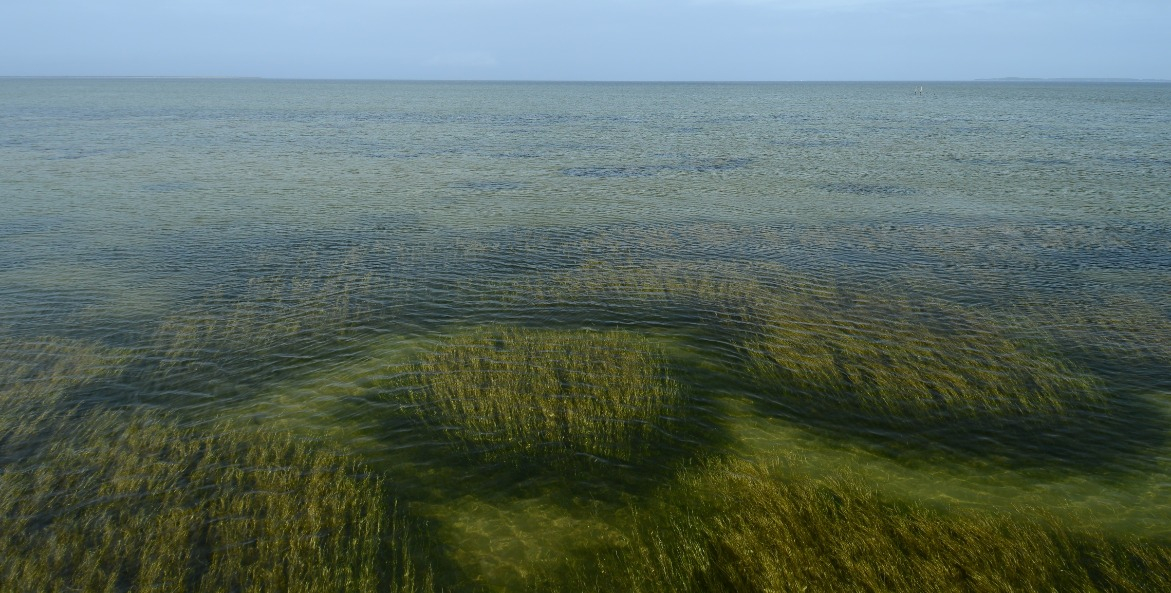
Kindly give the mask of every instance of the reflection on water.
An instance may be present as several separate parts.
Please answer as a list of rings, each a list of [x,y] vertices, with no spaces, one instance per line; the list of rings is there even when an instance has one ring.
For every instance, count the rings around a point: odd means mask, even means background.
[[[0,582],[92,590],[272,588],[300,579],[324,590],[746,590],[794,586],[905,589],[917,582],[999,582],[989,588],[1164,589],[1171,573],[1171,300],[1171,222],[1164,199],[1171,177],[1149,138],[1165,137],[1167,97],[1152,86],[1070,85],[1059,93],[1011,85],[941,85],[931,97],[914,97],[896,85],[539,85],[50,80],[0,84],[0,171],[1,241],[0,260]],[[823,571],[752,551],[764,546],[830,562]],[[969,549],[1007,561],[986,567]]]

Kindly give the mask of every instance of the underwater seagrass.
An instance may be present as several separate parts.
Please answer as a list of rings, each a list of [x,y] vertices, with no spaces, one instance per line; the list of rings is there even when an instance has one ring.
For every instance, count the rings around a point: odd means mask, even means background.
[[[416,568],[410,556],[408,528],[382,480],[318,444],[269,430],[218,425],[188,428],[159,413],[92,412],[75,418],[56,441],[31,458],[6,465],[0,474],[0,586],[7,591],[364,591],[423,591],[431,589],[430,573]]]
[[[78,340],[44,338],[0,341],[0,581],[2,591],[374,591],[430,591],[430,573],[414,565],[407,525],[383,481],[320,442],[256,425],[225,422],[195,426],[181,424],[176,416],[158,411],[102,410],[97,401],[71,400],[104,378],[120,374],[129,353]]]
[[[114,377],[122,373],[131,353],[123,349],[114,349],[95,342],[55,337],[42,337],[34,339],[0,338],[0,464],[17,453],[20,447],[32,445],[35,432],[56,428],[54,424],[60,417],[70,415],[70,405],[64,398],[72,391],[102,379]]]
[[[252,277],[242,286],[232,287],[235,294],[227,297],[224,286],[187,309],[163,320],[154,338],[158,361],[152,380],[166,387],[196,384],[214,385],[237,382],[250,383],[265,379],[270,359],[307,357],[346,338],[366,311],[361,298],[368,296],[373,276],[361,267],[362,249],[353,249],[338,261],[325,261],[313,254],[297,257],[276,272]]]
[[[628,542],[601,548],[593,558],[568,559],[562,571],[533,576],[529,591],[697,592],[840,591],[940,592],[1095,591],[1165,591],[1171,589],[1171,542],[1108,535],[1096,530],[1072,530],[1042,513],[1018,509],[1013,514],[952,511],[886,499],[848,472],[818,477],[794,475],[783,459],[766,465],[733,459],[717,459],[686,470],[647,507],[634,510]]]
[[[1047,299],[1036,296],[1022,300],[1013,308],[1016,312],[1031,319],[1037,326],[1074,345],[1078,355],[1090,364],[1110,372],[1112,381],[1126,382],[1137,380],[1139,386],[1171,384],[1171,310],[1152,299],[1143,298],[1139,295],[1119,291],[1113,294],[1101,295],[1072,294],[1062,299]]]
[[[743,307],[743,302],[756,286],[743,266],[719,261],[686,262],[663,259],[638,260],[628,258],[615,261],[589,261],[568,271],[561,271],[536,280],[529,277],[509,287],[502,300],[512,306],[560,307],[585,309],[602,308],[611,316],[626,311],[640,319],[666,317],[693,321],[725,317]]]
[[[902,300],[897,294],[876,291],[811,295],[800,291],[788,291],[761,299],[747,316],[756,325],[745,346],[751,370],[765,388],[806,406],[855,410],[880,417],[943,421],[966,418],[1057,418],[1075,408],[1102,402],[1102,381],[1057,355],[1055,346],[988,315],[939,302]]]
[[[628,331],[535,329],[503,326],[488,326],[447,338],[432,352],[420,358],[412,371],[418,385],[409,392],[425,422],[444,428],[451,437],[472,451],[490,454],[581,454],[622,459],[633,459],[656,434],[668,413],[680,402],[679,386],[667,376],[664,356],[650,339]]]

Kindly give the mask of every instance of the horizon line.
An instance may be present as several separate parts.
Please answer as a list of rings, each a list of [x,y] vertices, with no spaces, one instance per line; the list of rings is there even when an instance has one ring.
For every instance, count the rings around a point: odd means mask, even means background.
[[[611,83],[724,84],[813,83],[944,83],[967,82],[1107,82],[1170,83],[1171,79],[1122,77],[1021,77],[1017,76],[980,78],[930,79],[681,79],[521,79],[427,78],[327,77],[242,76],[222,75],[0,75],[0,79],[102,79],[179,80],[257,80],[280,81],[365,82],[489,83]]]

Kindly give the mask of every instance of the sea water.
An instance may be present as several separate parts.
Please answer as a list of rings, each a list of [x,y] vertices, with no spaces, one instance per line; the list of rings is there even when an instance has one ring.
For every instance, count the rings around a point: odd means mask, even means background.
[[[0,83],[0,331],[6,363],[22,365],[52,340],[72,340],[119,352],[117,377],[69,386],[62,410],[160,410],[188,428],[234,419],[277,428],[330,446],[397,484],[406,513],[430,521],[447,559],[473,582],[494,585],[555,565],[560,553],[582,542],[621,540],[616,511],[649,496],[679,468],[708,456],[727,456],[765,462],[785,456],[811,475],[847,470],[892,500],[996,512],[1021,506],[1044,509],[1066,521],[1144,537],[1171,537],[1171,89],[1163,83],[539,83],[129,79],[2,79]],[[467,452],[443,437],[451,428],[411,422],[413,366],[454,338],[487,327],[631,332],[657,345],[685,401],[650,446],[648,465],[603,455],[563,467]],[[751,378],[752,313],[736,286],[748,286],[765,300],[836,303],[804,331],[872,339],[909,318],[944,319],[933,331],[942,352],[955,319],[981,319],[978,329],[1020,344],[1039,344],[1098,387],[1105,402],[1045,435],[964,419],[964,440],[949,421],[896,421],[852,400],[828,410],[791,402]],[[59,435],[42,430],[22,447],[48,447]],[[5,453],[0,459],[16,472],[21,460]]]

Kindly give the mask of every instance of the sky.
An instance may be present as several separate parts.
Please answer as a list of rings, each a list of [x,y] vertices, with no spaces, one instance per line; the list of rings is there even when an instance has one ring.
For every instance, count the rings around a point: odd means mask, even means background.
[[[772,81],[813,80],[965,80],[1002,77],[1171,79],[1171,0],[201,0],[0,0],[0,76],[237,76],[283,78],[455,80]]]

